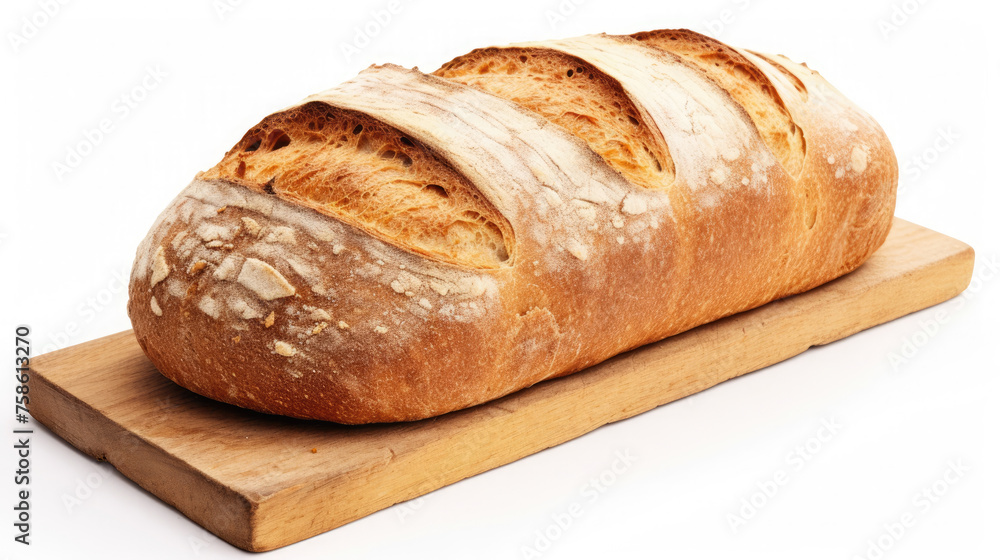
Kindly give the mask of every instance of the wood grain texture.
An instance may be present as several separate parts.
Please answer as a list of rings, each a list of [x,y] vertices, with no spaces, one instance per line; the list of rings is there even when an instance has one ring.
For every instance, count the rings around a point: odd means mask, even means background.
[[[384,508],[578,437],[603,425],[632,416],[849,335],[954,297],[969,284],[973,268],[973,249],[958,241],[897,218],[886,244],[857,271],[808,292],[735,315],[618,356],[576,374],[544,383],[477,407],[414,423],[350,426],[264,415],[206,399],[179,387],[157,373],[128,331],[40,356],[31,363],[32,416],[82,451],[112,466],[219,537],[245,550],[266,551],[314,536]]]

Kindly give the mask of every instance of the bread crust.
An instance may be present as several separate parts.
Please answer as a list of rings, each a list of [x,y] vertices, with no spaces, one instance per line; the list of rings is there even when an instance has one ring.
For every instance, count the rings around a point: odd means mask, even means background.
[[[491,400],[546,379],[570,374],[630,349],[822,284],[856,268],[882,244],[891,224],[898,170],[890,142],[875,122],[812,71],[787,59],[737,51],[765,75],[805,137],[806,149],[800,175],[792,177],[767,146],[745,109],[703,70],[670,53],[628,37],[599,35],[527,45],[534,50],[564,53],[585,60],[615,80],[641,110],[645,125],[663,137],[677,173],[671,184],[652,190],[631,183],[567,130],[499,96],[443,78],[393,66],[372,67],[347,83],[309,98],[286,111],[311,102],[362,113],[430,147],[510,223],[509,258],[499,267],[479,268],[430,257],[261,185],[233,180],[220,173],[201,174],[163,212],[138,249],[129,290],[129,313],[140,346],[166,378],[207,397],[263,412],[352,424],[423,419]]]

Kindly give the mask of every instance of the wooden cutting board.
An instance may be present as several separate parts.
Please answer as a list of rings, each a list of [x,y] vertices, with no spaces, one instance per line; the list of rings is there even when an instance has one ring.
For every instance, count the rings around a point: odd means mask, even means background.
[[[249,551],[265,551],[303,540],[379,510],[578,437],[605,424],[630,417],[797,354],[954,297],[970,283],[975,255],[969,245],[897,218],[886,244],[857,271],[814,290],[718,321],[616,357],[577,374],[543,383],[482,406],[419,422],[352,427],[259,414],[196,396],[159,375],[128,331],[40,356],[31,362],[31,413],[36,419],[87,454],[112,464],[122,473],[222,539]]]

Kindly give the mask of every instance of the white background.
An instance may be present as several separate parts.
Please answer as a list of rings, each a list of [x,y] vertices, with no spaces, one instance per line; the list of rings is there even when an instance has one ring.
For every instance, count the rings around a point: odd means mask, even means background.
[[[439,491],[270,554],[267,558],[522,558],[556,516],[578,501],[585,512],[542,553],[545,558],[643,557],[844,559],[867,556],[870,543],[905,512],[914,512],[916,523],[892,543],[884,558],[1000,558],[998,319],[998,272],[985,265],[1000,260],[996,171],[1000,53],[995,40],[998,12],[993,1],[885,0],[804,2],[796,0],[633,1],[565,0],[478,2],[401,1],[401,11],[350,58],[342,50],[388,1],[323,2],[245,0],[232,7],[213,0],[159,2],[69,2],[50,18],[36,15],[42,3],[32,0],[3,2],[2,195],[0,229],[2,332],[12,334],[16,324],[32,325],[35,352],[82,342],[129,328],[123,284],[137,245],[158,213],[197,171],[209,168],[261,117],[349,78],[371,63],[394,62],[428,71],[476,47],[597,32],[625,33],[657,28],[690,27],[736,45],[804,60],[884,125],[904,169],[897,215],[966,241],[977,249],[976,281],[961,305],[955,300],[865,332]],[[249,556],[208,533],[107,466],[95,462],[42,428],[32,440],[32,546],[13,545],[14,454],[9,444],[0,453],[4,484],[0,500],[3,551],[10,558],[232,558]],[[789,482],[734,531],[730,516],[779,470],[789,473]],[[593,503],[581,491],[586,482],[611,467],[617,450],[637,458]],[[53,169],[104,118],[115,127],[67,174]],[[912,498],[944,475],[953,460],[969,468],[926,512]],[[817,433],[826,418],[842,426],[801,469],[787,457]],[[166,73],[126,114],[118,98],[141,85],[149,67]],[[14,47],[11,34],[24,35],[25,17],[47,22]],[[908,342],[921,347],[896,368],[889,359]],[[927,327],[943,309],[946,323]],[[4,421],[13,429],[13,410],[4,410]]]

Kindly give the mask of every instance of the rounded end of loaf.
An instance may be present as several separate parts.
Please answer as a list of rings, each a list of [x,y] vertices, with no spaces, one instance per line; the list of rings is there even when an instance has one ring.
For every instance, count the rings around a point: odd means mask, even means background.
[[[782,93],[790,112],[807,132],[805,157],[801,175],[795,177],[800,195],[801,215],[805,217],[806,244],[802,254],[813,257],[803,262],[805,267],[830,271],[803,288],[808,289],[854,270],[863,264],[884,242],[892,225],[898,181],[898,162],[890,140],[876,120],[840,93],[816,71],[780,55],[746,52],[765,69],[775,68],[772,80]]]
[[[505,314],[498,278],[504,271],[477,271],[436,262],[378,241],[357,229],[303,207],[223,181],[195,180],[163,213],[138,249],[129,287],[128,313],[138,342],[155,367],[173,382],[208,398],[266,413],[350,424],[418,420],[487,401],[522,387],[533,372],[545,371],[547,352],[511,360],[525,344],[553,345],[559,340],[550,316],[537,311],[520,314]]]

